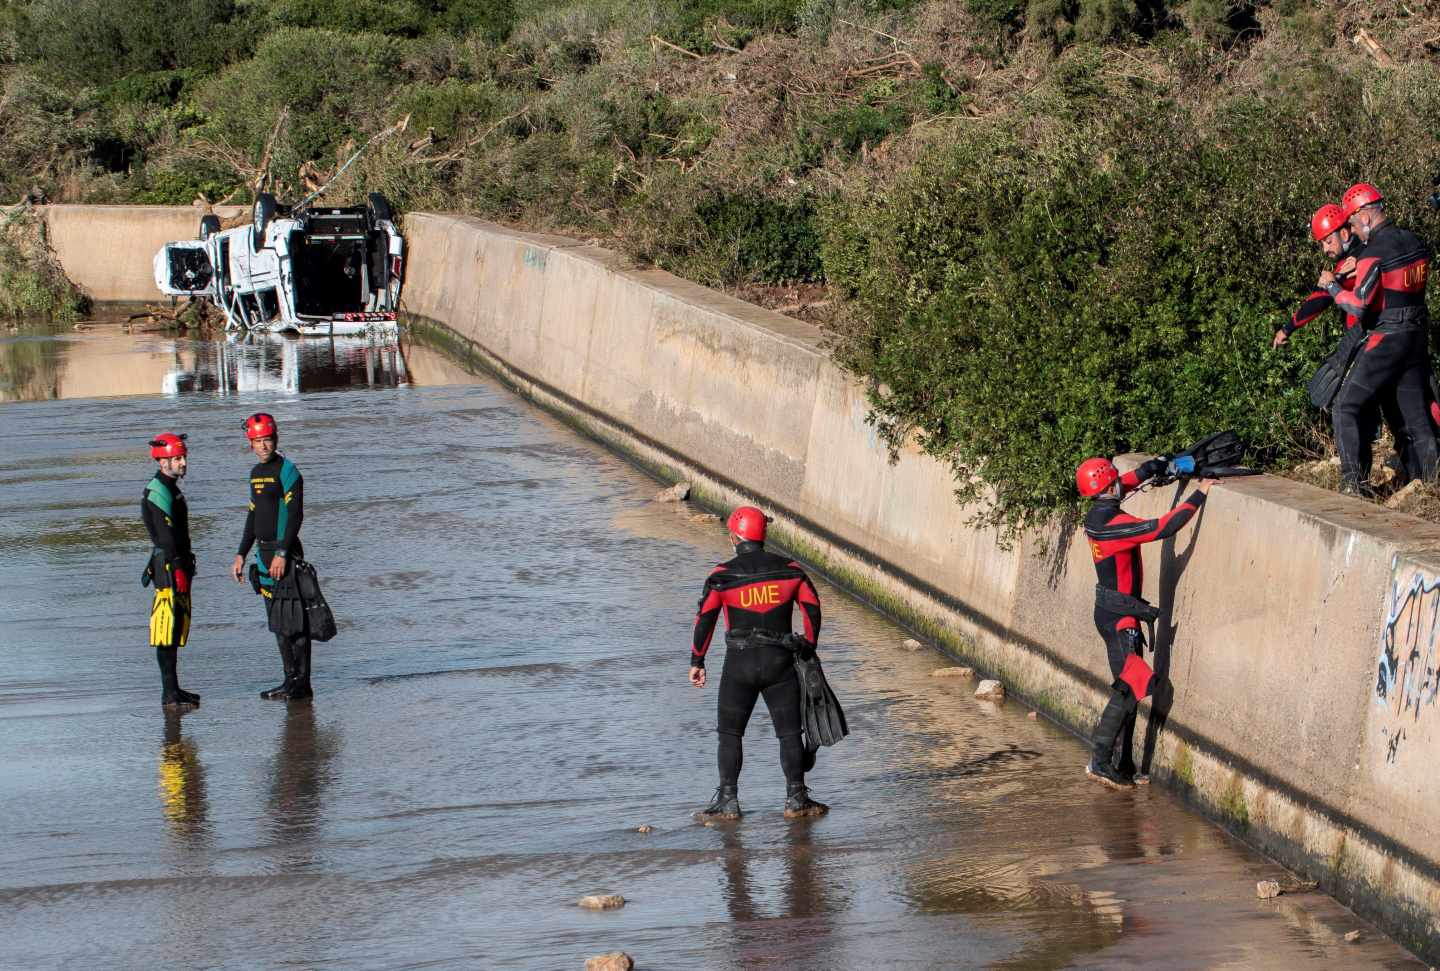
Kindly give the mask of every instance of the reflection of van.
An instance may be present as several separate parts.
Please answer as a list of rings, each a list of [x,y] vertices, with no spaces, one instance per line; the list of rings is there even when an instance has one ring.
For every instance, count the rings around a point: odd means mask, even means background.
[[[202,217],[199,239],[167,243],[154,257],[156,287],[165,295],[209,298],[225,313],[228,330],[293,331],[305,335],[394,334],[403,270],[403,239],[393,221],[389,204],[381,194],[371,193],[365,206],[341,208],[311,206],[293,211],[279,207],[270,193],[258,195],[250,224],[222,231],[216,215]]]

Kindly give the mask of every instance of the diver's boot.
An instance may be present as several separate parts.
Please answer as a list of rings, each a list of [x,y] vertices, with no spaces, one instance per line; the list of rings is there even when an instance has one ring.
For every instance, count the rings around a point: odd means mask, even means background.
[[[1137,772],[1133,756],[1133,740],[1138,712],[1138,708],[1127,713],[1118,736],[1116,751],[1111,763],[1120,777],[1135,783]]]
[[[738,786],[721,784],[717,789],[709,806],[694,815],[701,820],[738,820],[742,815],[738,797]]]
[[[291,641],[291,653],[294,663],[294,680],[289,690],[284,696],[286,700],[304,700],[314,697],[310,682],[310,666],[311,644],[309,637],[303,636]]]
[[[267,699],[284,699],[294,685],[295,677],[295,665],[288,642],[280,642],[279,648],[284,674],[284,679],[282,683],[272,688],[260,692],[260,697]]]
[[[201,699],[199,695],[183,689],[177,689],[177,693],[184,702],[198,707]]]
[[[1129,696],[1117,691],[1112,695],[1097,724],[1092,737],[1093,743],[1092,755],[1086,770],[1087,776],[1107,786],[1118,789],[1133,789],[1134,783],[1118,773],[1111,763],[1117,736],[1120,732],[1127,714]]]
[[[177,649],[173,647],[161,647],[156,649],[157,659],[162,675],[162,707],[192,707],[196,704],[185,699],[179,689],[176,670],[177,662]]]
[[[829,806],[810,799],[807,785],[802,782],[797,783],[787,783],[787,796],[784,808],[784,816],[791,819],[821,816],[828,813]]]

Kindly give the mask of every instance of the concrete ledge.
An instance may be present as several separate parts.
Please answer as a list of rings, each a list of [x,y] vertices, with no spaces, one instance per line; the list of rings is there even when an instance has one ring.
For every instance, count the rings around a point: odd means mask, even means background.
[[[404,299],[408,312],[444,325],[455,341],[523,394],[666,478],[690,479],[705,502],[720,507],[753,500],[773,511],[777,540],[947,651],[992,674],[1059,722],[1088,732],[1105,696],[1110,675],[1091,618],[1094,578],[1087,542],[1057,525],[1003,550],[993,531],[968,527],[946,466],[913,449],[891,462],[869,426],[864,391],[826,357],[815,329],[654,271],[630,270],[617,255],[572,240],[517,232],[465,217],[416,213],[404,220],[411,251]],[[1146,711],[1154,774],[1239,835],[1314,880],[1430,960],[1440,960],[1440,734],[1440,527],[1285,480],[1263,477],[1218,486],[1194,526],[1146,552],[1146,597],[1165,609],[1154,660],[1168,687]],[[1126,506],[1137,515],[1158,515],[1175,499],[1174,490],[1137,495]],[[128,210],[90,211],[85,220],[125,226]],[[51,233],[58,255],[71,266],[60,235]]]

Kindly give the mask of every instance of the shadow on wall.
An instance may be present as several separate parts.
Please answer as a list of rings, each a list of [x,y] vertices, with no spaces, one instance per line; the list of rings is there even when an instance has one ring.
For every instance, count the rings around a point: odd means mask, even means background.
[[[1174,702],[1174,686],[1169,676],[1173,645],[1179,627],[1171,621],[1176,590],[1199,542],[1204,523],[1206,507],[1202,505],[1191,528],[1164,540],[1162,544],[1157,603],[1162,617],[1156,625],[1153,648],[1153,678],[1150,716],[1147,721],[1140,772],[1150,774],[1159,736],[1165,726]],[[1179,502],[1188,483],[1179,482],[1171,506]],[[1176,547],[1183,536],[1188,542],[1182,552],[1177,552]]]

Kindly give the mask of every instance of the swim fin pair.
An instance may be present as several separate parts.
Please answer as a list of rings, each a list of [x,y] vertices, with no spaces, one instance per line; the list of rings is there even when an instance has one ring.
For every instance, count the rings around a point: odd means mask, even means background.
[[[177,647],[185,645],[190,625],[190,599],[188,595],[179,593],[171,587],[155,590],[150,621],[150,645],[157,647]]]
[[[820,747],[834,745],[849,733],[843,710],[824,675],[819,659],[811,652],[808,657],[796,652],[795,665],[800,685],[803,729],[808,762],[812,761],[810,755]]]
[[[305,613],[296,578],[296,571],[292,565],[280,579],[274,582],[267,592],[270,599],[268,606],[268,628],[273,633],[285,636],[293,636],[305,633]]]
[[[313,566],[305,560],[297,559],[270,590],[271,600],[268,618],[271,632],[287,636],[306,634],[314,641],[324,642],[334,637],[336,632],[334,617],[321,591],[317,575]]]

